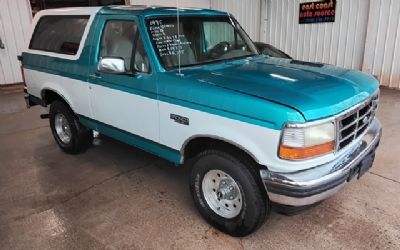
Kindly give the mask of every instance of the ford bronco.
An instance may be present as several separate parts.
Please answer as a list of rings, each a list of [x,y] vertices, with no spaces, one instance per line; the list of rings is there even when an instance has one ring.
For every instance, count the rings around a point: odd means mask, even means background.
[[[48,116],[53,137],[61,149],[70,154],[83,153],[93,142],[93,130],[171,161],[176,166],[184,165],[190,167],[190,189],[195,205],[203,217],[212,225],[233,236],[244,236],[253,232],[263,224],[271,209],[272,204],[295,208],[316,204],[335,194],[348,182],[362,176],[372,165],[381,136],[381,124],[375,116],[379,97],[379,84],[371,75],[323,64],[271,57],[260,54],[251,40],[231,14],[210,10],[131,6],[72,8],[40,11],[35,17],[30,42],[20,58],[27,87],[25,98],[28,106],[39,105],[49,108]]]

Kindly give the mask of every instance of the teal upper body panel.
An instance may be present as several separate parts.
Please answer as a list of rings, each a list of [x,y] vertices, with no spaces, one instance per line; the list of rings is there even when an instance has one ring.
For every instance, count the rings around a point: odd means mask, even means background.
[[[250,58],[209,65],[204,65],[197,67],[186,68],[182,71],[186,78],[223,89],[227,92],[231,91],[258,98],[290,107],[302,113],[306,121],[311,121],[321,119],[335,115],[344,111],[359,103],[378,91],[379,85],[376,79],[369,75],[358,71],[349,70],[329,65],[322,64],[306,63],[293,60],[272,58],[263,56],[257,56]],[[248,103],[238,103],[238,105],[245,105]]]
[[[280,104],[238,91],[219,86],[200,77],[194,76],[190,73],[186,74],[187,70],[183,70],[181,75],[176,74],[176,72],[166,72],[158,75],[158,95],[160,100],[210,113],[245,122],[277,130],[281,130],[287,121],[299,122],[301,123],[305,121],[302,115],[294,109],[285,105]]]

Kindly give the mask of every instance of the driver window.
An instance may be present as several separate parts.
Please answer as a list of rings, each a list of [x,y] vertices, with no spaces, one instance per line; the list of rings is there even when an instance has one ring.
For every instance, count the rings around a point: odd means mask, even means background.
[[[136,24],[134,22],[130,21],[113,20],[106,23],[103,34],[100,47],[100,57],[115,57],[122,58],[125,62],[126,71],[131,72],[132,70],[131,63],[132,55],[137,28]]]
[[[144,46],[139,32],[135,23],[131,21],[114,20],[106,22],[100,47],[100,57],[115,57],[122,58],[125,63],[126,72],[139,72],[148,73],[150,70],[149,60],[144,48]]]

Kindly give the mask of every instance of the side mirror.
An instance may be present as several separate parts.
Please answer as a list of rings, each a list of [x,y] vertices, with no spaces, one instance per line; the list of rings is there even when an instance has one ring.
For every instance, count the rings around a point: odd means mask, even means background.
[[[121,74],[126,73],[125,65],[125,61],[121,58],[111,57],[103,57],[105,58],[101,58],[97,66],[97,70],[100,72],[117,74]]]

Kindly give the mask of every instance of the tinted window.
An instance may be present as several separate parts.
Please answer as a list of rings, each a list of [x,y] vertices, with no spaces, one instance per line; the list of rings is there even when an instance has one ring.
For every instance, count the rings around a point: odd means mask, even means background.
[[[75,55],[77,52],[86,26],[89,18],[89,16],[43,16],[39,21],[37,25],[33,36],[29,48],[32,49],[71,55]]]
[[[100,46],[100,57],[115,57],[122,58],[125,62],[126,71],[131,72],[135,71],[144,72],[149,72],[149,61],[147,56],[144,50],[144,47],[138,31],[137,26],[133,21],[112,20],[107,22],[105,26]]]

